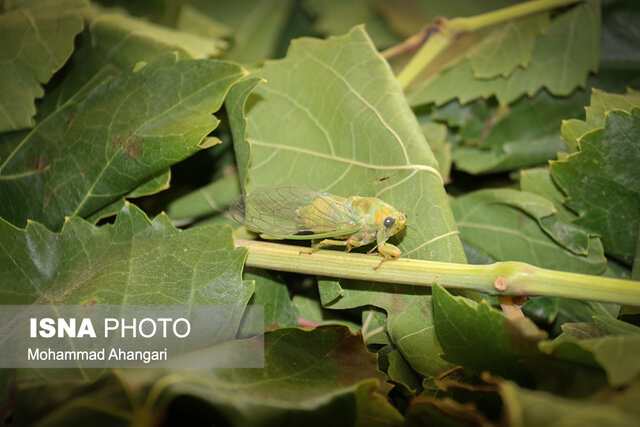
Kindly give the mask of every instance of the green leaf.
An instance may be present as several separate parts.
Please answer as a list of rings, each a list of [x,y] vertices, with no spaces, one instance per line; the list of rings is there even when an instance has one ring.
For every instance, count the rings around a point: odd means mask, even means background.
[[[357,413],[355,427],[386,427],[399,426],[403,425],[404,418],[397,408],[393,405],[387,397],[381,394],[376,392],[376,384],[371,383],[361,386],[356,389],[356,409]],[[336,422],[334,418],[331,422],[332,426]]]
[[[601,315],[597,315],[592,317],[596,323],[606,328],[609,334],[614,335],[629,335],[640,334],[640,327],[614,318]]]
[[[230,228],[211,226],[205,226],[183,231],[175,229],[166,216],[160,215],[152,222],[134,205],[126,204],[117,216],[114,224],[96,227],[79,218],[68,219],[60,233],[54,233],[37,223],[31,221],[23,231],[0,219],[0,298],[4,304],[122,304],[133,305],[160,304],[245,305],[254,289],[251,283],[241,281],[241,271],[247,252],[242,248],[234,249]]]
[[[537,35],[546,33],[549,22],[548,13],[540,13],[509,22],[497,28],[488,34],[470,53],[470,62],[476,79],[488,79],[500,75],[505,78],[512,74],[516,67],[527,68],[531,60],[532,53]]]
[[[168,170],[162,171],[145,182],[121,199],[117,200],[96,212],[92,215],[86,218],[86,220],[94,224],[95,224],[102,219],[110,217],[117,214],[125,204],[127,199],[137,198],[152,195],[170,188],[171,170],[167,169]]]
[[[559,298],[538,296],[539,297],[533,296],[521,307],[526,316],[539,323],[552,324],[556,318],[558,314]]]
[[[83,0],[51,0],[18,4],[16,8],[11,8],[11,2],[7,2],[5,11],[0,17],[0,132],[29,128],[35,125],[33,118],[36,112],[34,99],[42,97],[44,93],[41,84],[47,83],[54,73],[61,68],[73,52],[73,40],[83,27],[81,10],[89,4]]]
[[[553,355],[558,358],[591,366],[600,366],[605,370],[610,386],[618,387],[632,384],[640,379],[640,361],[637,356],[640,351],[640,328],[631,329],[626,327],[622,334],[591,337],[587,338],[578,338],[574,331],[562,333],[556,340],[540,342],[540,350]]]
[[[254,292],[249,304],[265,307],[263,313],[264,319],[265,330],[291,326],[298,326],[298,312],[291,300],[288,289],[282,278],[260,269],[250,268],[246,268],[243,277],[245,281],[255,281]]]
[[[450,174],[452,163],[452,156],[451,152],[452,148],[452,143],[447,140],[447,129],[445,125],[432,122],[428,122],[424,123],[421,123],[421,127],[432,151],[438,162],[438,169],[446,184],[450,181]]]
[[[477,250],[498,261],[520,261],[529,263],[545,268],[594,274],[602,273],[606,267],[601,244],[598,238],[588,236],[588,241],[584,241],[586,234],[578,228],[568,226],[560,220],[542,222],[547,218],[555,216],[556,210],[553,204],[545,198],[529,193],[506,189],[480,190],[454,200],[452,207],[462,239]],[[589,251],[586,255],[575,254],[582,248]],[[570,251],[567,246],[575,249]]]
[[[523,350],[515,348],[506,329],[505,318],[502,313],[494,309],[485,301],[479,303],[462,297],[454,297],[443,288],[434,283],[433,294],[433,303],[434,321],[436,332],[444,353],[443,358],[455,364],[460,365],[479,373],[486,370],[513,378],[523,376],[522,369],[516,361],[524,355]]]
[[[640,109],[633,107],[631,113],[615,110],[606,114],[604,128],[598,128],[584,135],[580,140],[580,151],[569,155],[566,159],[551,162],[551,174],[554,180],[567,196],[564,204],[581,216],[575,220],[575,224],[600,235],[606,252],[625,261],[629,261],[635,253],[635,240],[628,236],[636,236],[640,226],[640,170],[637,166],[640,162]]]
[[[597,71],[599,60],[598,53],[600,25],[600,6],[598,1],[589,0],[558,15],[551,22],[545,35],[537,35],[530,63],[526,68],[518,67],[507,78],[500,76],[489,79],[476,78],[470,60],[463,60],[431,78],[420,83],[410,90],[407,96],[411,105],[416,106],[434,102],[439,105],[457,97],[463,104],[478,98],[496,97],[500,104],[508,104],[526,94],[533,96],[544,86],[554,95],[567,95],[577,88],[585,86],[589,72]],[[500,68],[506,71],[512,68],[510,63]]]
[[[265,0],[258,2],[251,0],[236,0],[232,2],[221,0],[191,0],[190,5],[201,13],[235,31],[232,45],[225,58],[244,64],[253,64],[264,60],[273,56],[280,34],[285,28],[292,5],[292,0]]]
[[[599,337],[604,336],[608,334],[606,327],[605,327],[594,322],[584,322],[580,323],[566,323],[562,325],[562,329],[564,337],[572,337],[577,339],[581,339]]]
[[[318,300],[300,295],[295,295],[292,301],[297,310],[299,318],[309,320],[316,323],[324,325],[343,325],[348,327],[354,333],[361,329],[361,325],[352,321],[347,320],[334,311],[330,310],[324,309]]]
[[[390,344],[389,337],[386,330],[387,316],[383,310],[372,308],[371,309],[363,310],[362,315],[362,326],[361,331],[363,335],[363,340],[366,345],[386,345]]]
[[[433,425],[447,427],[462,427],[472,425],[492,425],[483,413],[473,404],[464,404],[449,398],[438,399],[427,396],[418,396],[410,402],[406,425],[408,427],[428,426]]]
[[[218,40],[212,38],[208,38],[146,22],[126,15],[113,13],[98,14],[91,22],[90,20],[92,47],[98,51],[104,59],[122,69],[128,68],[145,58],[154,58],[160,56],[168,51],[177,51],[189,58],[199,59],[218,56],[222,53],[224,44]]]
[[[371,417],[364,408],[371,410],[371,399],[382,405],[386,412],[394,410],[376,395],[384,390],[380,385],[386,378],[378,371],[375,356],[367,352],[360,335],[352,335],[345,326],[327,326],[308,330],[285,328],[267,332],[265,336],[265,367],[261,369],[230,369],[201,372],[196,376],[188,374],[178,375],[169,383],[157,409],[162,409],[170,400],[185,394],[198,397],[217,409],[220,417],[231,425],[302,425],[310,423],[316,425],[354,425],[359,415]],[[368,397],[357,395],[365,390],[372,394]]]
[[[109,70],[113,76],[132,69],[135,65],[154,61],[163,56],[175,53],[179,59],[201,59],[213,56],[219,56],[226,44],[217,38],[199,36],[161,26],[120,13],[105,12],[95,5],[84,12],[85,25],[92,31],[84,31],[76,39],[76,50],[66,66],[63,81],[48,88],[47,95],[38,109],[38,118],[43,117],[54,111],[63,104],[96,74]]]
[[[285,328],[265,333],[265,367],[256,369],[239,368],[203,370],[161,371],[150,369],[130,369],[121,371],[96,383],[55,383],[47,387],[37,408],[30,405],[20,406],[19,417],[41,425],[81,425],[103,419],[109,425],[129,425],[136,420],[146,425],[160,419],[194,420],[203,419],[230,426],[311,425],[351,426],[356,425],[399,425],[402,417],[385,396],[388,386],[384,385],[385,376],[377,370],[375,355],[367,352],[359,335],[351,335],[346,327],[329,326],[308,330]],[[17,397],[18,402],[33,402],[36,397],[26,388]],[[42,399],[51,396],[55,397],[54,405],[43,404]],[[243,351],[252,351],[249,345]]]
[[[630,113],[633,106],[640,106],[640,91],[636,91],[632,89],[628,88],[626,94],[611,94],[600,90],[594,89],[591,96],[591,105],[585,108],[586,114],[585,120],[574,119],[563,122],[562,127],[562,137],[569,152],[575,152],[579,150],[579,141],[582,136],[591,131],[604,126],[606,114],[610,111],[615,110],[621,110]]]
[[[556,237],[555,241],[576,254],[583,255],[587,255],[589,244],[589,233],[585,230],[573,224],[573,221],[577,218],[575,214],[567,209],[563,203],[565,197],[554,183],[547,168],[521,170],[520,183],[522,191],[533,193],[543,197],[552,202],[555,210],[555,215],[539,219],[540,226],[552,237]]]
[[[416,393],[420,388],[420,383],[416,374],[398,350],[393,350],[388,355],[388,361],[389,365],[387,373],[392,381],[403,385],[406,389],[412,393]]]
[[[356,27],[346,35],[323,41],[304,38],[293,43],[285,60],[269,62],[254,73],[267,81],[251,90],[258,82],[249,79],[232,89],[227,102],[241,181],[247,193],[260,186],[294,184],[345,196],[375,196],[408,213],[411,227],[398,244],[404,255],[415,258],[464,262],[464,254],[458,238],[434,157],[415,118],[386,62],[382,59],[361,27]],[[326,286],[337,286],[339,301],[323,296],[323,304],[339,309],[373,305],[385,309],[389,315],[387,327],[392,340],[414,368],[421,373],[434,373],[449,365],[439,359],[431,325],[429,297],[423,291],[412,288],[344,281],[340,283],[321,284],[321,295]]]
[[[233,30],[220,22],[216,21],[213,17],[207,15],[201,12],[189,4],[182,4],[176,21],[176,29],[209,38],[226,38],[232,36]]]
[[[569,322],[588,322],[593,320],[594,316],[604,316],[613,318],[617,317],[620,310],[620,306],[615,304],[610,304],[591,301],[582,301],[570,299],[564,299],[560,298],[558,301],[557,315],[554,326],[554,335],[558,335],[561,331],[561,326]]]
[[[343,281],[339,283],[325,280],[320,282],[320,293],[323,306],[333,309],[347,309],[370,305],[384,309],[388,313],[387,330],[392,342],[399,350],[414,370],[423,375],[437,375],[452,367],[449,363],[442,359],[440,355],[441,349],[434,330],[431,298],[427,289],[420,287],[396,285],[358,281]]]
[[[587,96],[582,90],[566,98],[552,97],[546,90],[542,90],[532,99],[526,97],[519,100],[509,107],[509,111],[487,130],[486,124],[482,127],[486,135],[477,146],[463,145],[454,151],[453,156],[457,168],[473,174],[512,170],[517,168],[539,164],[556,157],[556,153],[563,149],[560,135],[561,117],[567,119],[580,116]]]
[[[636,48],[640,42],[640,36],[637,32],[637,23],[640,18],[640,9],[635,1],[619,0],[617,1],[607,1],[602,4],[602,46],[601,61],[621,65],[625,68],[637,68],[640,63],[640,51]]]
[[[370,2],[363,0],[353,0],[349,1],[337,0],[310,0],[305,2],[305,5],[315,17],[315,27],[319,33],[327,35],[338,35],[343,34],[351,29],[355,24],[364,24],[368,33],[376,46],[380,48],[387,47],[400,41],[400,38],[395,35],[390,29],[380,15],[376,13]]]
[[[0,164],[0,215],[17,226],[23,226],[27,219],[38,221],[52,229],[59,229],[66,215],[88,217],[136,188],[170,166],[199,150],[203,139],[219,122],[210,114],[218,110],[230,87],[243,76],[243,70],[235,64],[211,60],[176,61],[174,57],[166,57],[135,71],[130,71],[88,93],[81,91],[42,122],[30,133],[14,139],[2,151],[9,152]]]
[[[504,421],[506,425],[516,425],[525,427],[547,425],[569,425],[577,422],[591,426],[635,426],[638,420],[637,415],[623,407],[606,402],[600,402],[592,400],[581,400],[564,398],[547,392],[531,390],[518,387],[515,383],[508,381],[499,381],[498,384],[504,407]],[[635,389],[632,396],[637,399],[638,393]]]

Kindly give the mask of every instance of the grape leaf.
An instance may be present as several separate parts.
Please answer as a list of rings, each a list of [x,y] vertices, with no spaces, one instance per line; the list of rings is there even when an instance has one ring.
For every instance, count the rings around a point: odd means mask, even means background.
[[[551,216],[540,218],[539,222],[541,226],[551,237],[558,236],[555,240],[574,253],[581,255],[587,255],[589,244],[589,233],[585,230],[573,224],[576,215],[565,207],[563,203],[564,196],[554,183],[550,175],[548,167],[544,169],[534,169],[522,170],[520,178],[520,183],[522,191],[536,194],[545,198],[554,204],[555,214]]]
[[[434,283],[433,294],[433,303],[434,321],[436,332],[444,353],[444,359],[479,373],[486,370],[511,378],[524,376],[522,367],[517,362],[524,354],[523,350],[515,347],[506,329],[504,314],[494,309],[485,301],[479,303],[462,297],[454,297],[440,286]],[[476,350],[482,347],[482,353]]]
[[[454,150],[453,157],[457,168],[473,174],[512,170],[520,167],[536,165],[556,157],[556,153],[562,150],[563,146],[560,137],[560,117],[567,119],[580,116],[587,96],[583,90],[565,98],[552,97],[546,90],[542,90],[532,99],[525,97],[512,104],[509,109],[499,120],[493,119],[491,128],[484,127],[485,135],[478,144],[472,141]]]
[[[549,24],[549,18],[548,13],[540,13],[517,20],[508,22],[494,30],[477,45],[473,49],[469,54],[470,63],[475,77],[479,79],[488,79],[500,75],[505,78],[510,76],[516,67],[527,68],[530,62],[535,42],[536,35],[545,33]]]
[[[244,71],[235,64],[211,60],[176,61],[174,56],[167,56],[140,69],[127,72],[88,93],[81,91],[29,133],[13,140],[3,151],[11,151],[0,162],[0,216],[21,227],[29,219],[36,220],[53,229],[59,229],[67,215],[90,216],[134,189],[168,167],[201,149],[203,139],[219,122],[210,114],[218,110],[230,87],[243,76]]]
[[[637,23],[640,19],[640,9],[637,2],[624,0],[602,2],[602,46],[601,61],[616,64],[624,64],[623,67],[628,68],[636,68],[640,62],[640,51],[636,48],[640,42],[640,35],[637,31]]]
[[[377,412],[395,412],[397,421],[400,416],[385,399],[381,400],[377,395],[388,388],[382,384],[386,377],[378,371],[375,356],[367,352],[360,336],[351,334],[345,326],[324,326],[309,330],[290,328],[279,329],[265,333],[265,369],[223,369],[201,372],[196,376],[186,373],[178,376],[168,384],[159,409],[178,396],[185,394],[198,397],[218,409],[221,418],[231,425],[299,425],[310,424],[352,425],[361,417],[374,417]],[[370,406],[370,400],[377,402],[380,407],[376,409]],[[371,394],[367,396],[356,396],[365,390]],[[153,380],[163,381],[161,377]]]
[[[454,225],[435,159],[430,151],[420,128],[387,64],[379,55],[361,27],[356,27],[346,35],[323,41],[308,39],[294,41],[286,59],[269,63],[253,73],[267,81],[255,87],[257,80],[248,80],[232,88],[227,103],[234,139],[239,174],[247,193],[260,186],[295,184],[339,195],[377,196],[407,213],[413,230],[402,236],[398,245],[407,257],[464,261],[464,255]],[[338,286],[345,292],[338,292],[340,301],[323,297],[323,305],[331,304],[331,308],[349,308],[369,305],[382,306],[389,314],[387,327],[392,339],[414,368],[421,372],[434,372],[448,364],[438,361],[437,348],[431,349],[435,341],[430,321],[428,296],[407,286],[394,292],[389,286],[342,281]]]
[[[596,89],[592,91],[590,107],[585,107],[586,117],[584,121],[576,119],[569,120],[562,122],[562,137],[569,152],[574,152],[578,151],[579,139],[588,132],[600,127],[604,127],[606,113],[615,109],[630,112],[633,106],[640,106],[640,91],[636,91],[632,89],[628,88],[626,94],[612,94]]]
[[[421,122],[421,127],[428,143],[438,162],[438,169],[445,183],[450,182],[450,174],[452,163],[452,156],[451,152],[452,148],[452,143],[447,140],[447,129],[445,125],[433,122]]]
[[[635,251],[635,240],[628,237],[637,235],[640,223],[640,170],[637,166],[640,162],[640,108],[633,107],[630,113],[619,110],[614,110],[605,115],[604,128],[595,129],[580,138],[580,150],[561,160],[551,162],[551,175],[557,184],[567,196],[564,204],[577,213],[581,216],[575,220],[575,224],[601,236],[605,252],[628,262],[632,258]]]
[[[389,366],[387,370],[387,373],[390,379],[396,383],[401,384],[410,392],[413,393],[420,389],[420,383],[416,374],[402,356],[398,350],[394,349],[387,355]]]
[[[411,427],[426,426],[433,425],[455,427],[462,427],[472,425],[492,425],[483,413],[473,404],[464,404],[450,398],[445,398],[439,399],[428,396],[421,396],[411,400],[407,416],[406,426]]]
[[[53,383],[45,387],[21,389],[16,399],[20,404],[16,415],[26,424],[52,425],[46,422],[53,420],[55,425],[85,425],[100,420],[109,425],[131,425],[130,420],[142,420],[145,424],[161,419],[171,425],[204,416],[206,420],[227,426],[312,425],[351,426],[355,425],[390,426],[399,425],[403,418],[384,395],[389,388],[384,382],[386,376],[378,371],[375,355],[367,352],[360,336],[351,334],[346,327],[338,326],[326,326],[308,330],[287,327],[265,333],[265,367],[257,369],[238,368],[202,370],[164,371],[149,369],[128,369],[103,378],[97,383]],[[37,407],[31,405],[35,397],[31,390],[43,393]],[[41,399],[47,396],[55,396],[54,405]],[[252,351],[249,346],[242,351]],[[81,409],[78,405],[79,398],[82,402]]]
[[[386,345],[390,344],[389,337],[386,329],[387,315],[383,310],[374,307],[362,311],[362,324],[361,331],[363,335],[363,340],[366,345]]]
[[[285,29],[292,4],[292,0],[266,0],[258,2],[251,0],[236,0],[232,2],[220,0],[213,1],[209,0],[190,0],[191,6],[202,14],[220,23],[234,31],[232,44],[225,58],[244,64],[253,64],[273,56],[281,32]]]
[[[0,219],[0,296],[4,304],[104,304],[121,305],[169,304],[233,305],[246,304],[253,290],[253,284],[241,281],[241,271],[247,252],[242,248],[234,249],[230,229],[220,226],[205,226],[183,231],[174,228],[166,216],[160,215],[152,222],[134,205],[126,204],[117,216],[114,224],[97,228],[77,217],[70,218],[59,233],[54,233],[35,222],[29,222],[25,230],[19,229]]]
[[[318,300],[300,295],[295,295],[293,299],[293,304],[297,310],[299,318],[309,320],[309,321],[324,325],[343,325],[348,327],[354,333],[361,329],[361,325],[355,322],[346,319],[340,316],[340,313],[323,308]]]
[[[350,30],[354,24],[365,24],[368,33],[376,46],[380,48],[384,48],[401,41],[388,27],[385,22],[376,12],[369,1],[363,0],[341,1],[343,0],[310,0],[305,2],[305,5],[315,17],[315,27],[319,33],[330,35],[337,35],[342,34]]]
[[[165,190],[169,188],[171,177],[171,169],[166,169],[168,170],[162,171],[136,188],[128,194],[120,199],[115,201],[101,209],[85,219],[94,224],[101,220],[117,214],[125,204],[126,200],[136,198],[152,195]]]
[[[574,423],[578,420],[583,420],[585,424],[596,426],[633,426],[637,424],[637,414],[614,401],[623,399],[619,396],[612,402],[600,402],[595,399],[584,400],[570,399],[542,391],[532,390],[522,388],[510,381],[500,380],[498,384],[504,407],[504,424],[509,425],[518,425],[524,427],[546,425],[565,425]],[[637,400],[640,395],[637,389],[627,391],[629,401]]]
[[[533,96],[544,86],[554,95],[568,95],[576,88],[585,86],[589,72],[596,71],[599,63],[599,49],[593,48],[599,46],[600,14],[600,2],[588,0],[555,17],[551,22],[546,34],[537,36],[530,63],[526,68],[518,67],[506,78],[500,76],[489,79],[475,78],[471,62],[467,60],[461,61],[429,79],[415,85],[406,96],[413,106],[433,103],[440,105],[457,97],[463,104],[478,98],[496,97],[501,104],[508,104],[526,94]],[[508,70],[511,65],[507,64],[502,70]]]
[[[590,366],[600,366],[605,370],[610,386],[617,387],[627,385],[637,382],[640,377],[640,363],[637,356],[640,351],[640,334],[626,335],[609,335],[601,337],[578,339],[569,337],[563,334],[553,341],[540,343],[541,350],[554,355],[555,357]]]
[[[178,31],[119,13],[108,13],[94,5],[84,12],[85,25],[92,30],[83,31],[76,39],[76,50],[66,65],[63,80],[47,88],[47,95],[38,107],[38,120],[53,112],[70,98],[98,73],[108,72],[112,77],[129,70],[139,63],[151,62],[164,55],[175,54],[181,59],[202,59],[212,56],[219,56],[225,46],[223,41],[213,38],[205,38],[185,32]]]
[[[462,239],[482,253],[497,261],[520,261],[529,263],[545,268],[594,274],[602,273],[606,267],[602,246],[598,238],[589,236],[579,228],[569,226],[559,218],[554,220],[544,220],[555,216],[556,209],[550,201],[545,198],[529,193],[505,189],[497,190],[481,190],[468,194],[453,201],[452,207]]]
[[[288,289],[282,278],[264,270],[253,268],[245,268],[243,277],[245,281],[255,281],[254,292],[250,301],[250,305],[257,305],[265,307],[263,313],[265,330],[275,329],[281,327],[298,326],[298,312],[291,300]]]
[[[123,14],[113,13],[100,13],[94,10],[94,15],[88,14],[88,23],[91,29],[92,48],[98,51],[105,60],[116,65],[121,69],[125,69],[146,58],[152,58],[160,56],[168,51],[178,51],[190,58],[199,59],[220,56],[223,51],[224,43],[217,39],[200,36],[183,31],[179,31],[155,24],[146,22]]]
[[[51,0],[44,2],[18,3],[16,8],[11,8],[11,2],[7,2],[5,11],[0,17],[0,132],[29,128],[35,125],[33,118],[36,112],[34,100],[43,96],[44,90],[40,84],[47,83],[54,73],[61,68],[73,52],[73,40],[83,27],[81,12],[88,4],[85,0]]]

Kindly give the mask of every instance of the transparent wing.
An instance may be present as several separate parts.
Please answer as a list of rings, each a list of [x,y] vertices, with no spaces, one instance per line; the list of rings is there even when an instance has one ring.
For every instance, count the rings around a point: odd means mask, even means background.
[[[258,189],[246,196],[240,196],[233,201],[230,207],[230,211],[233,218],[252,230],[270,235],[275,237],[297,239],[312,239],[353,233],[361,228],[358,216],[348,205],[344,198],[301,187],[267,187]]]

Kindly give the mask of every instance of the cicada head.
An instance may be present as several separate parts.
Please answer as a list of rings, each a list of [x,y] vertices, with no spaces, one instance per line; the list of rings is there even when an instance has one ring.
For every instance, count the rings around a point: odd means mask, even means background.
[[[386,232],[387,236],[392,236],[396,234],[406,227],[407,219],[407,214],[403,212],[395,211],[385,217],[382,222],[383,226],[386,228]]]

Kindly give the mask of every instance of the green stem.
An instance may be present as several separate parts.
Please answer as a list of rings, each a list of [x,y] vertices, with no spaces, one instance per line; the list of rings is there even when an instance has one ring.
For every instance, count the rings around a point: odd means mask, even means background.
[[[430,286],[434,283],[450,288],[472,290],[497,295],[520,296],[543,295],[585,300],[591,300],[630,305],[640,306],[640,284],[634,281],[548,270],[529,265],[521,262],[501,262],[489,265],[477,265],[459,264],[402,258],[384,263],[378,270],[372,269],[379,264],[379,258],[368,255],[327,250],[321,250],[311,255],[300,253],[301,247],[267,242],[235,239],[235,245],[248,248],[247,266],[274,270],[332,277],[421,286]]]
[[[438,32],[431,35],[411,60],[398,75],[398,80],[403,90],[407,88],[427,66],[431,64],[435,58],[458,39],[463,34],[480,30],[515,19],[548,10],[584,1],[585,0],[536,0],[471,17],[456,18],[449,20],[441,19],[436,22]]]

